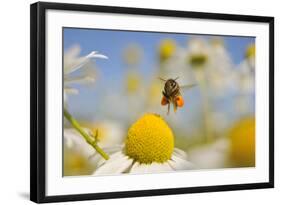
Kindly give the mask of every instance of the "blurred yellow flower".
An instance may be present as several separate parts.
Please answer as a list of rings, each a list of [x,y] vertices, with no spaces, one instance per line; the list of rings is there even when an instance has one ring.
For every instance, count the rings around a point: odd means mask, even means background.
[[[160,62],[164,62],[165,61],[174,55],[176,48],[176,42],[175,44],[174,40],[170,39],[165,39],[160,43],[159,50],[159,56]]]
[[[82,137],[75,129],[69,128],[65,128],[64,131],[64,174],[65,176],[76,175],[84,175],[91,174],[94,170],[95,165],[89,161],[88,160],[89,156],[90,156],[95,153],[95,151]],[[88,132],[90,130],[84,129]]]
[[[245,118],[240,120],[230,129],[229,136],[231,142],[230,149],[230,158],[234,161],[235,165],[240,166],[248,167],[251,166],[255,166],[255,118],[253,117],[247,117]]]
[[[91,163],[89,163],[88,158],[83,155],[82,153],[77,150],[72,149],[65,146],[64,149],[64,161],[63,159],[64,165],[64,176],[70,176],[83,175],[87,175],[91,174],[94,170],[94,165]]]
[[[251,58],[255,58],[255,51],[256,53],[255,48],[255,44],[250,44],[247,48],[245,53],[245,57],[248,59]]]
[[[174,137],[172,131],[168,125],[159,115],[153,114],[146,114],[139,119],[129,128],[123,149],[122,149],[111,155],[109,160],[106,161],[102,159],[98,168],[93,175],[115,174],[126,173],[149,173],[165,171],[183,170],[194,169],[194,165],[188,161],[186,153],[180,149],[174,148]]]
[[[135,44],[132,44],[128,45],[125,49],[123,54],[123,58],[125,62],[126,63],[131,66],[135,66],[135,65],[139,64],[140,61],[143,53],[142,50],[139,45]]]
[[[131,94],[134,93],[135,93],[140,89],[141,81],[140,77],[138,73],[130,72],[129,72],[127,76],[126,82],[126,86],[127,92]]]

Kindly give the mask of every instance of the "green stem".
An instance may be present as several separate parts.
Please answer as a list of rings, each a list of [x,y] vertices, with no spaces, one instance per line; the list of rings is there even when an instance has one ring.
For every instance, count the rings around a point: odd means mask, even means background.
[[[200,88],[202,97],[203,105],[204,124],[205,128],[206,140],[208,142],[212,140],[213,140],[213,132],[211,122],[211,114],[209,111],[209,103],[207,87],[205,75],[203,68],[197,68],[196,75],[197,80],[199,83]]]
[[[105,160],[108,160],[109,158],[108,154],[103,151],[97,144],[96,140],[89,136],[80,125],[72,115],[64,108],[64,115],[67,119],[78,132],[83,136],[87,143],[91,145]]]

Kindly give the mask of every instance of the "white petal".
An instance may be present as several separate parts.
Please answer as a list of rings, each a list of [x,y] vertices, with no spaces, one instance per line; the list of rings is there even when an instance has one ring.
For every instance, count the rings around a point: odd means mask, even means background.
[[[154,162],[149,166],[147,171],[150,172],[154,173],[155,171],[156,173],[160,172],[173,171],[173,170],[169,165],[168,163],[158,163]]]
[[[78,94],[79,92],[77,89],[68,87],[64,87],[64,92],[67,94]]]
[[[169,165],[173,168],[171,169],[178,170],[186,170],[195,169],[195,168],[194,164],[175,155],[173,155],[171,160],[168,161]]]
[[[124,172],[130,168],[133,162],[133,160],[128,158],[129,157],[125,156],[121,151],[112,155],[109,160],[108,160],[94,172],[94,175],[98,175],[115,174],[119,174]]]
[[[136,174],[143,173],[147,173],[147,167],[150,165],[142,164],[138,163],[140,162],[135,162],[132,167],[130,171],[130,173]]]
[[[162,172],[173,171],[173,170],[169,165],[168,163],[158,163],[154,162],[150,164],[141,164],[137,162],[133,165],[133,166],[130,171],[130,173],[157,173]]]
[[[67,59],[65,56],[64,61],[64,75],[70,74],[71,73],[79,69],[83,66],[88,62],[89,62],[89,59],[85,57],[81,57],[76,59]]]
[[[95,149],[90,145],[86,142],[86,141],[75,129],[71,128],[65,128],[64,131],[64,144],[69,148],[74,149],[78,151],[83,154],[87,158],[95,153]],[[86,130],[88,129],[84,128],[85,131],[88,131]]]
[[[108,57],[104,55],[100,54],[96,51],[92,51],[91,53],[86,56],[86,58],[97,58],[108,59]]]
[[[84,83],[90,83],[95,81],[94,77],[88,76],[80,76],[78,77],[74,77],[70,78],[70,77],[64,79],[64,83],[66,84],[75,83],[81,83],[79,84]]]
[[[188,156],[186,152],[178,148],[174,148],[174,153],[173,154],[183,159],[188,159]]]
[[[107,59],[107,57],[105,55],[99,54],[95,51],[90,52],[87,56],[75,58],[75,56],[64,56],[64,74],[68,74],[73,72],[79,69],[85,65],[87,63],[88,63],[91,58],[98,58]]]
[[[97,165],[97,167],[99,167],[107,161],[97,152],[95,153],[89,157],[89,159],[92,163]],[[121,150],[122,150],[123,147],[120,145],[121,146],[107,147],[108,148],[104,147],[103,147],[100,143],[100,146],[106,154],[112,155],[117,152]],[[112,159],[112,156],[111,157]]]

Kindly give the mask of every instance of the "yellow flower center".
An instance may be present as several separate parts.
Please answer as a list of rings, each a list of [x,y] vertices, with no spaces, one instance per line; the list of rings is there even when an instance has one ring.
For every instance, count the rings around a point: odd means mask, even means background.
[[[138,74],[136,73],[129,73],[127,77],[126,87],[129,94],[130,93],[136,93],[140,87],[141,81],[141,80]]]
[[[255,118],[253,117],[246,117],[246,118],[239,120],[230,130],[229,135],[231,142],[231,149],[230,156],[232,160],[240,166],[244,166],[246,167],[251,166],[255,166]]]
[[[175,42],[171,39],[166,39],[162,41],[159,48],[159,57],[161,62],[162,62],[170,58],[174,54],[176,49],[176,46]]]
[[[190,56],[188,60],[190,64],[193,68],[198,68],[204,66],[208,59],[207,55],[199,53],[198,54],[194,54]]]
[[[248,60],[250,58],[254,58],[255,56],[255,46],[256,45],[252,44],[248,46],[245,53],[245,56]]]
[[[158,115],[154,114],[146,114],[133,124],[129,129],[126,140],[125,145],[125,151],[127,155],[140,163],[144,163],[148,164],[153,162],[157,162],[161,163],[166,161],[170,159],[173,152],[174,146],[174,137],[172,131],[165,121]]]
[[[84,175],[88,175],[92,173],[94,169],[93,165],[89,164],[88,162],[88,158],[82,155],[82,154],[75,150],[65,147],[64,148],[64,176],[71,176]]]

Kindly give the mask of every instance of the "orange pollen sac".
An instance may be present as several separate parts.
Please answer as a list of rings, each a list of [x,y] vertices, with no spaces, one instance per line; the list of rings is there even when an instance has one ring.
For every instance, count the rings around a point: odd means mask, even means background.
[[[184,100],[182,96],[177,96],[176,99],[176,103],[178,107],[183,107],[184,103]]]
[[[163,106],[168,104],[169,103],[167,99],[165,99],[167,98],[163,96],[161,101],[161,105],[163,105]]]

